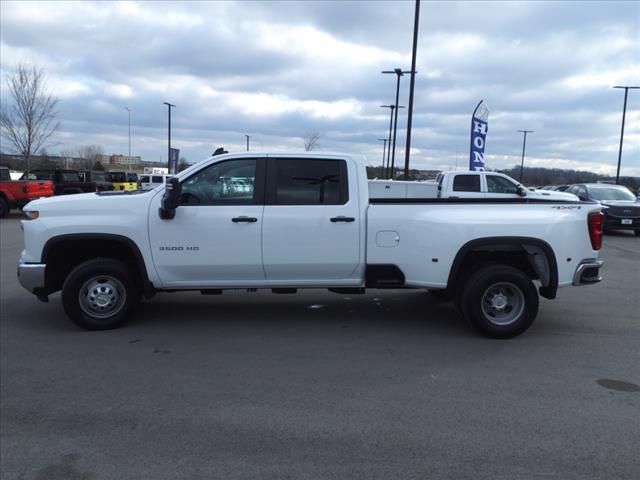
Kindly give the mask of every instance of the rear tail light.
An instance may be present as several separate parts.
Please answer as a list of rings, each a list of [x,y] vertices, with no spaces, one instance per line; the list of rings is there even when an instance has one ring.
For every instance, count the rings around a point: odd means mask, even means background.
[[[593,250],[598,250],[602,247],[603,232],[602,228],[603,220],[603,214],[600,212],[593,212],[588,215],[588,229],[591,243]]]

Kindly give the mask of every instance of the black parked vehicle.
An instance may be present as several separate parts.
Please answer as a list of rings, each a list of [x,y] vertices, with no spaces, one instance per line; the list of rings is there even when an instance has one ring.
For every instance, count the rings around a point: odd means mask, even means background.
[[[640,203],[634,194],[625,187],[620,185],[608,184],[577,184],[571,186],[566,192],[576,194],[581,200],[591,200],[599,202],[603,207],[604,218],[603,221],[603,230],[609,230],[621,229],[628,230],[633,230],[636,236],[640,236]]]
[[[92,182],[96,184],[97,191],[111,191],[115,189],[113,183],[107,180],[106,173],[103,171],[84,171],[79,173],[82,180],[86,182]]]
[[[56,169],[37,169],[24,174],[20,180],[48,180],[53,181],[56,195],[61,195],[93,192],[97,191],[97,186],[95,182],[85,181],[78,170]]]

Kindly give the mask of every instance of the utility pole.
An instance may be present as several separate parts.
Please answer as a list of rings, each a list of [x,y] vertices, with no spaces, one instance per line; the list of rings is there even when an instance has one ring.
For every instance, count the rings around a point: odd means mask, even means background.
[[[416,68],[416,60],[419,22],[420,0],[416,0],[415,6],[414,23],[413,45],[409,98],[407,129],[406,141],[405,158],[404,179],[408,181],[411,140],[412,121],[413,109],[414,91]]]
[[[382,171],[381,169],[382,175],[384,175],[385,165],[385,155],[386,151],[387,139],[386,138],[380,139],[379,137],[378,141],[382,141],[384,142],[383,147],[382,166]]]
[[[624,89],[625,91],[623,109],[622,122],[620,140],[618,160],[616,178],[616,184],[619,184],[619,180],[621,164],[621,157],[622,153],[623,141],[625,122],[626,111],[628,92],[629,89],[640,89],[640,86],[613,86],[613,88]]]
[[[523,170],[525,154],[526,143],[527,133],[534,133],[534,131],[530,130],[518,130],[518,132],[522,132],[524,134],[523,137],[523,142],[522,157],[520,175],[519,182],[522,183],[523,179]]]
[[[168,102],[163,102],[164,104],[168,106],[168,155],[167,159],[168,165],[168,172],[171,173],[171,118],[171,108],[175,108],[175,105],[171,104]]]
[[[246,134],[244,135],[246,138],[246,151],[249,152],[249,142],[250,136]]]
[[[394,70],[388,71],[382,71],[381,74],[396,74],[397,78],[396,94],[395,101],[395,114],[393,132],[393,142],[391,150],[392,151],[391,162],[391,169],[393,173],[395,164],[395,151],[396,143],[397,125],[398,111],[400,107],[398,106],[399,98],[400,78],[406,73],[411,73],[408,71],[404,71],[400,68],[395,68]]]
[[[125,108],[128,112],[128,154],[129,172],[131,172],[131,111],[129,107],[125,107]]]

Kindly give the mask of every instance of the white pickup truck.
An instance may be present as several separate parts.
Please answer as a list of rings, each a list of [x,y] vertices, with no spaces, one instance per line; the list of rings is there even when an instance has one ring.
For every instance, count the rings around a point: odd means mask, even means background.
[[[602,239],[600,206],[594,202],[538,199],[523,190],[517,198],[446,198],[424,199],[369,198],[364,156],[342,154],[267,154],[247,153],[214,156],[187,169],[149,192],[103,192],[34,200],[25,207],[24,231],[25,247],[18,264],[19,283],[42,300],[61,289],[63,307],[72,321],[88,330],[117,328],[129,318],[142,297],[151,298],[157,291],[194,290],[212,294],[228,289],[270,289],[278,293],[292,293],[301,288],[326,288],[338,293],[364,293],[365,288],[425,288],[444,298],[454,299],[462,315],[478,330],[489,337],[510,338],[528,329],[537,315],[539,295],[553,299],[559,286],[591,284],[600,281],[598,253]]]
[[[524,196],[524,190],[529,198],[537,198],[549,200],[578,200],[577,196],[569,193],[545,190],[528,189],[510,177],[502,173],[483,171],[445,171],[438,174],[436,180],[426,181],[403,181],[374,179],[369,181],[369,194],[371,198],[518,198]]]

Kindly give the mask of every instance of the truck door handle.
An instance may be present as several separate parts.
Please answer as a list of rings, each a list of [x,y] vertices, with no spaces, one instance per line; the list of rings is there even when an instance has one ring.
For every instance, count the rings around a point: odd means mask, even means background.
[[[232,222],[237,223],[243,222],[248,223],[253,223],[257,222],[257,218],[253,217],[241,216],[240,217],[236,217],[232,218]]]
[[[337,216],[339,217],[333,217],[329,220],[332,222],[344,222],[348,223],[356,221],[354,217]]]

